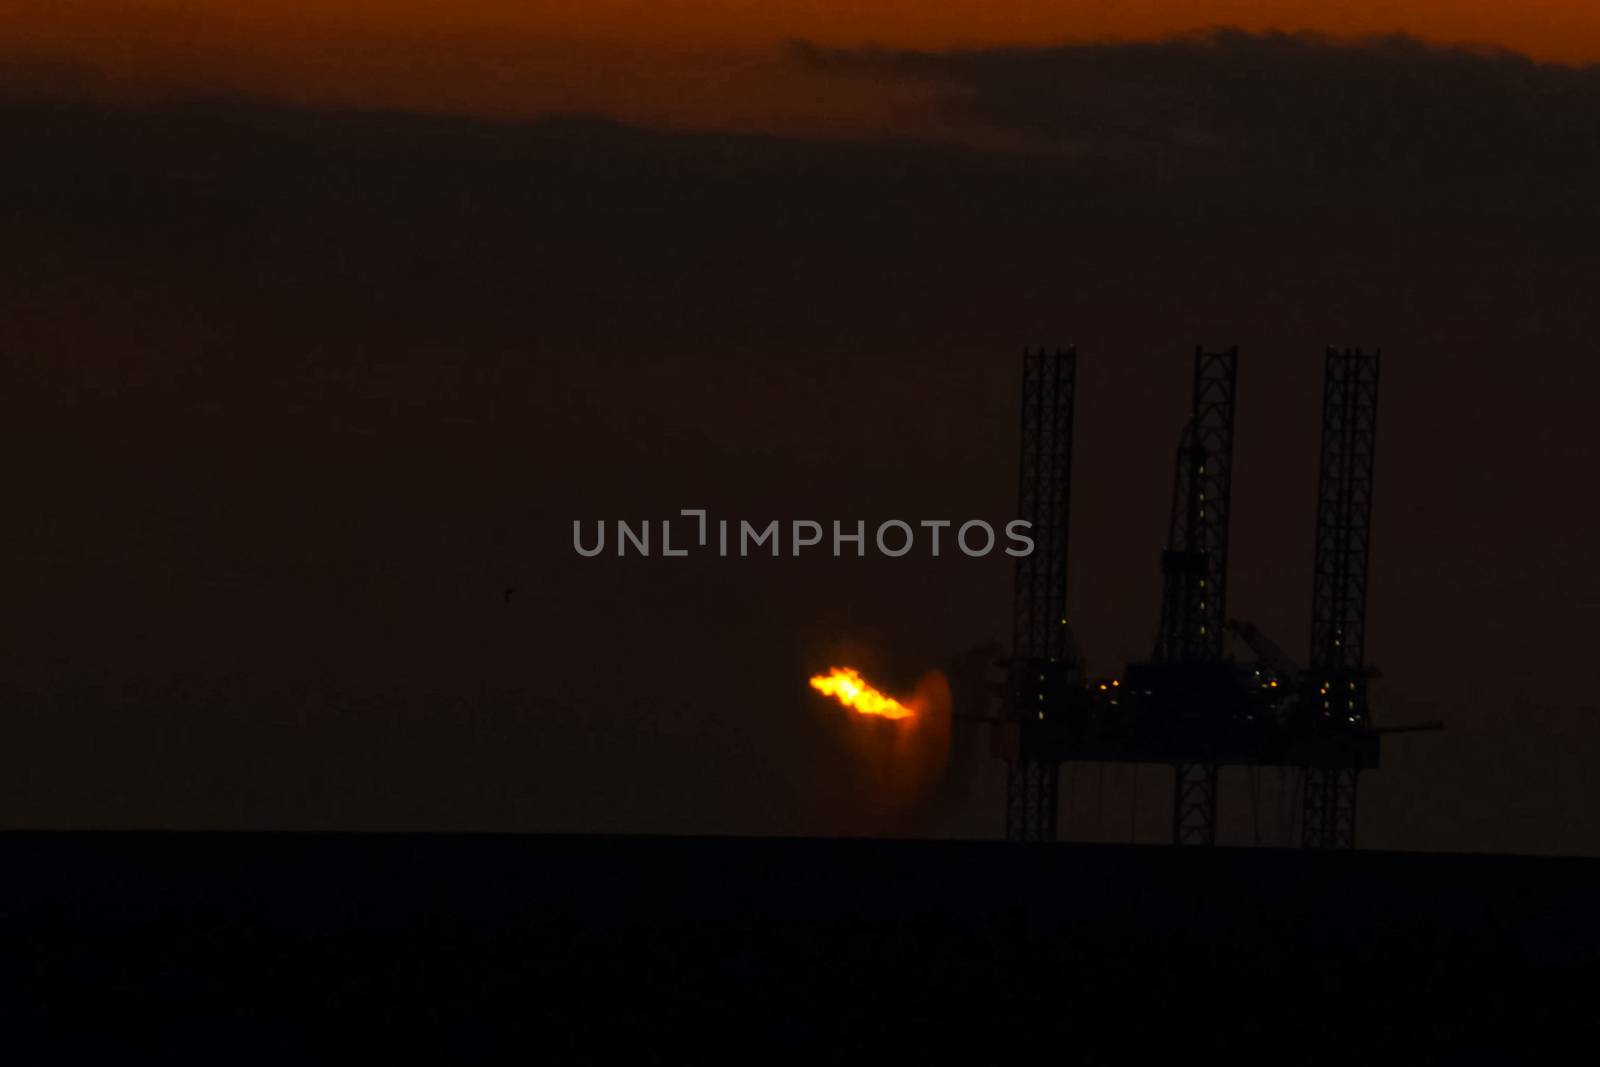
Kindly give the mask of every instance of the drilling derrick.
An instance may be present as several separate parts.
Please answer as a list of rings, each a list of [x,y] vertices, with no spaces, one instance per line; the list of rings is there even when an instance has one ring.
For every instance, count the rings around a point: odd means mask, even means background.
[[[1193,444],[1193,421],[1185,425],[1176,454],[1168,539],[1161,558],[1163,587],[1158,637],[1152,660],[1157,663],[1175,664],[1201,658],[1201,605],[1207,567],[1205,553],[1190,546],[1199,522],[1198,472],[1205,466],[1204,452]]]
[[[1331,738],[1370,730],[1364,633],[1371,521],[1380,352],[1367,355],[1358,350],[1327,349],[1313,581],[1311,643],[1300,706],[1310,735]],[[1311,848],[1351,848],[1354,842],[1359,767],[1337,758],[1325,758],[1303,766],[1303,846]],[[1340,749],[1335,743],[1324,750],[1335,755]]]
[[[1191,420],[1186,425],[1177,453],[1168,543],[1162,557],[1164,583],[1161,621],[1154,662],[1170,664],[1211,663],[1221,658],[1225,604],[1237,348],[1213,354],[1196,349]]]
[[[1073,761],[1152,763],[1175,768],[1171,839],[1176,845],[1216,844],[1219,769],[1224,766],[1299,768],[1303,775],[1304,844],[1308,847],[1351,847],[1354,839],[1357,776],[1379,764],[1379,735],[1368,713],[1364,630],[1378,367],[1378,356],[1328,351],[1320,468],[1311,653],[1303,669],[1253,624],[1227,618],[1228,550],[1238,349],[1194,353],[1191,410],[1178,443],[1167,541],[1162,553],[1161,615],[1151,658],[1126,665],[1125,674],[1089,685],[1066,617],[1067,559],[1075,351],[1024,353],[1018,516],[1031,524],[1035,549],[1015,563],[1013,652],[1004,714],[994,735],[1007,762],[1006,827],[1009,840],[1052,841],[1058,836],[1060,766]],[[1253,663],[1224,655],[1224,631],[1230,631],[1254,653]],[[1390,729],[1429,729],[1436,723]]]
[[[1017,726],[1017,748],[1009,757],[1006,814],[1007,839],[1025,841],[1052,841],[1056,839],[1060,757],[1052,752],[1047,733],[1076,685],[1079,670],[1067,623],[1066,596],[1071,454],[1076,351],[1071,347],[1064,351],[1024,353],[1018,515],[1031,524],[1034,551],[1018,558],[1015,571],[1013,653],[1011,663],[1012,710]]]
[[[1185,681],[1194,692],[1205,693],[1221,662],[1226,605],[1227,558],[1237,363],[1237,348],[1211,353],[1197,347],[1194,365],[1192,412],[1177,450],[1172,507],[1167,548],[1162,552],[1163,592],[1161,619],[1152,664],[1172,678]],[[1205,758],[1184,758],[1175,763],[1173,838],[1175,844],[1215,844],[1218,762]],[[1183,708],[1185,717],[1205,716],[1204,700],[1201,709]]]

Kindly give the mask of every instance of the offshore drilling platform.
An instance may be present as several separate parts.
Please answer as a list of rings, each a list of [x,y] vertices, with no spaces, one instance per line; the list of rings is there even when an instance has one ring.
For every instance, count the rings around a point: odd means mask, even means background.
[[[1156,641],[1148,660],[1130,664],[1118,679],[1088,680],[1067,619],[1067,567],[1076,350],[1024,353],[1018,515],[1034,524],[1035,552],[1018,560],[1015,576],[1013,648],[996,746],[1009,765],[1004,821],[1008,840],[1053,841],[1057,836],[1062,765],[1074,761],[1162,764],[1173,768],[1172,841],[1183,846],[1216,843],[1219,772],[1229,766],[1293,768],[1300,772],[1301,845],[1319,849],[1354,848],[1359,775],[1378,766],[1380,734],[1435,725],[1378,730],[1371,720],[1364,641],[1380,354],[1330,349],[1326,353],[1309,649],[1302,666],[1253,625],[1227,615],[1228,543],[1238,351],[1200,350],[1194,355],[1192,409],[1177,447],[1169,532],[1161,558],[1163,585]],[[1226,632],[1242,641],[1252,657],[1242,661],[1223,654]]]

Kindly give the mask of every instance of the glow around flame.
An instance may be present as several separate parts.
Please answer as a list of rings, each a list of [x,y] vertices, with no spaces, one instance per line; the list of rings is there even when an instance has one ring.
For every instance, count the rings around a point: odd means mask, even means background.
[[[833,697],[845,706],[862,714],[894,719],[905,719],[913,716],[913,711],[902,703],[870,686],[854,668],[832,667],[828,674],[815,676],[809,680],[810,686],[822,694]]]

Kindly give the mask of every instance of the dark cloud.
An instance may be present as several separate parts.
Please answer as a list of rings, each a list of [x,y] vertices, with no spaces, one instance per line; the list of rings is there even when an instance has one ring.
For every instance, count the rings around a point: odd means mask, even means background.
[[[792,46],[800,60],[822,69],[925,80],[945,87],[944,106],[951,116],[1030,137],[1038,143],[1107,152],[1162,153],[1171,160],[1205,165],[1206,157],[1343,174],[1414,168],[1450,177],[1509,172],[1548,174],[1557,169],[1592,172],[1600,158],[1600,66],[1576,67],[1538,63],[1511,52],[1434,46],[1402,35],[1346,41],[1307,33],[1256,34],[1222,29],[1159,41],[941,53],[827,49],[799,41]]]

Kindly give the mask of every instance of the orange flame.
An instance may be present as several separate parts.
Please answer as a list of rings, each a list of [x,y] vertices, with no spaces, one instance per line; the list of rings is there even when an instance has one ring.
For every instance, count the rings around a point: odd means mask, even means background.
[[[828,674],[815,676],[809,680],[810,686],[825,695],[833,697],[845,706],[862,714],[895,719],[905,719],[913,716],[913,711],[898,701],[870,686],[854,668],[832,667]]]

